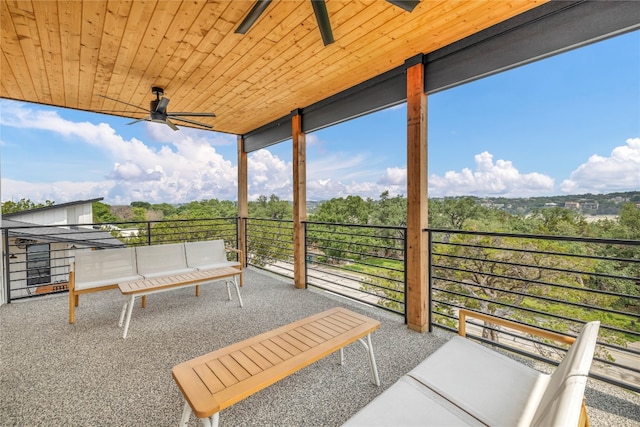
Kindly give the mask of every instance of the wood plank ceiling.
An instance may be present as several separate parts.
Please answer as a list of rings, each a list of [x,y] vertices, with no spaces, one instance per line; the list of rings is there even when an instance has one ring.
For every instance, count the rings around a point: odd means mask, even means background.
[[[295,109],[307,106],[400,65],[417,54],[431,52],[537,6],[547,0],[424,0],[410,13],[383,0],[328,0],[326,4],[336,42],[324,47],[310,1],[273,1],[245,35],[233,32],[253,6],[254,1],[139,1],[18,1],[2,0],[1,7],[0,97],[88,111],[119,110],[110,114],[141,118],[146,112],[97,96],[104,95],[147,108],[152,98],[151,86],[161,86],[170,100],[168,111],[216,112],[217,117],[196,119],[214,126],[214,130],[236,134],[243,134],[283,116]]]

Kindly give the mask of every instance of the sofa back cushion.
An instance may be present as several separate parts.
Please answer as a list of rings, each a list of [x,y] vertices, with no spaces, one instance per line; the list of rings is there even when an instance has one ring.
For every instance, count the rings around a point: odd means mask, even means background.
[[[595,351],[600,322],[594,321],[586,324],[560,364],[551,376],[550,380],[534,415],[532,425],[536,426],[577,425],[579,419],[582,401],[587,378]]]
[[[187,260],[187,264],[192,267],[197,267],[211,264],[227,262],[224,240],[209,240],[211,241],[187,242],[185,244],[185,248]]]
[[[210,240],[212,241],[190,242],[185,243],[185,248],[188,266],[196,268],[199,270],[206,270],[231,266],[238,267],[242,264],[236,261],[228,261],[225,245],[223,240]]]
[[[138,273],[146,278],[162,276],[163,275],[179,274],[196,270],[193,268],[189,268],[186,263],[186,257],[183,243],[167,244],[136,247],[136,256],[138,269]]]
[[[134,248],[118,248],[114,249],[94,250],[76,250],[74,257],[74,288],[80,290],[93,288],[121,283],[133,280],[137,280],[141,278],[136,271],[136,260]]]

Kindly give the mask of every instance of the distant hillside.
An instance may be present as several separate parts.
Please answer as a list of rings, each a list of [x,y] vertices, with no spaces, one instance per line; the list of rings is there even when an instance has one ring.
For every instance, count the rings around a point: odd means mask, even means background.
[[[574,209],[584,215],[617,215],[623,203],[629,202],[640,204],[640,191],[624,192],[602,194],[587,194],[560,196],[537,197],[523,198],[503,198],[499,197],[493,198],[475,198],[479,204],[488,207],[502,209],[514,214],[526,215],[536,209],[542,209],[556,206],[561,207]]]

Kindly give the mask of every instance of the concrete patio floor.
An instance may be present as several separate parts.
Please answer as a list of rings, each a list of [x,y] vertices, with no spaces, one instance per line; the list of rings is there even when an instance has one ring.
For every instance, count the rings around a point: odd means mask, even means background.
[[[407,329],[400,317],[318,291],[294,289],[290,281],[252,268],[245,270],[245,285],[241,290],[245,307],[240,308],[235,297],[229,302],[223,284],[203,286],[200,297],[196,298],[192,288],[149,296],[145,310],[136,305],[127,339],[123,340],[117,322],[124,298],[115,290],[81,296],[75,325],[68,324],[68,300],[66,294],[11,303],[0,308],[0,425],[15,426],[174,426],[178,424],[184,401],[171,376],[171,368],[181,362],[287,323],[336,306],[343,306],[380,320],[383,326],[371,336],[382,382],[380,388],[371,384],[364,347],[355,344],[345,349],[345,365],[339,366],[337,355],[328,357],[221,412],[220,426],[338,426],[451,337],[449,333],[437,330],[433,333],[418,334]],[[591,379],[585,396],[592,426],[640,426],[640,395]],[[192,416],[189,426],[201,425]]]

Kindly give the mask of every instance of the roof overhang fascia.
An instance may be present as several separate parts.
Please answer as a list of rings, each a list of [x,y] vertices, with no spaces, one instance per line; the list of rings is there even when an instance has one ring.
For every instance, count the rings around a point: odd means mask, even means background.
[[[406,102],[406,68],[421,59],[426,65],[425,80],[426,92],[430,94],[513,68],[566,51],[640,28],[640,9],[636,1],[584,1],[552,1],[431,53],[411,58],[403,65],[312,105],[294,111],[290,114],[302,114],[302,130],[308,133],[398,104]],[[284,141],[291,138],[291,115],[288,115],[243,135],[245,152],[251,152]]]

